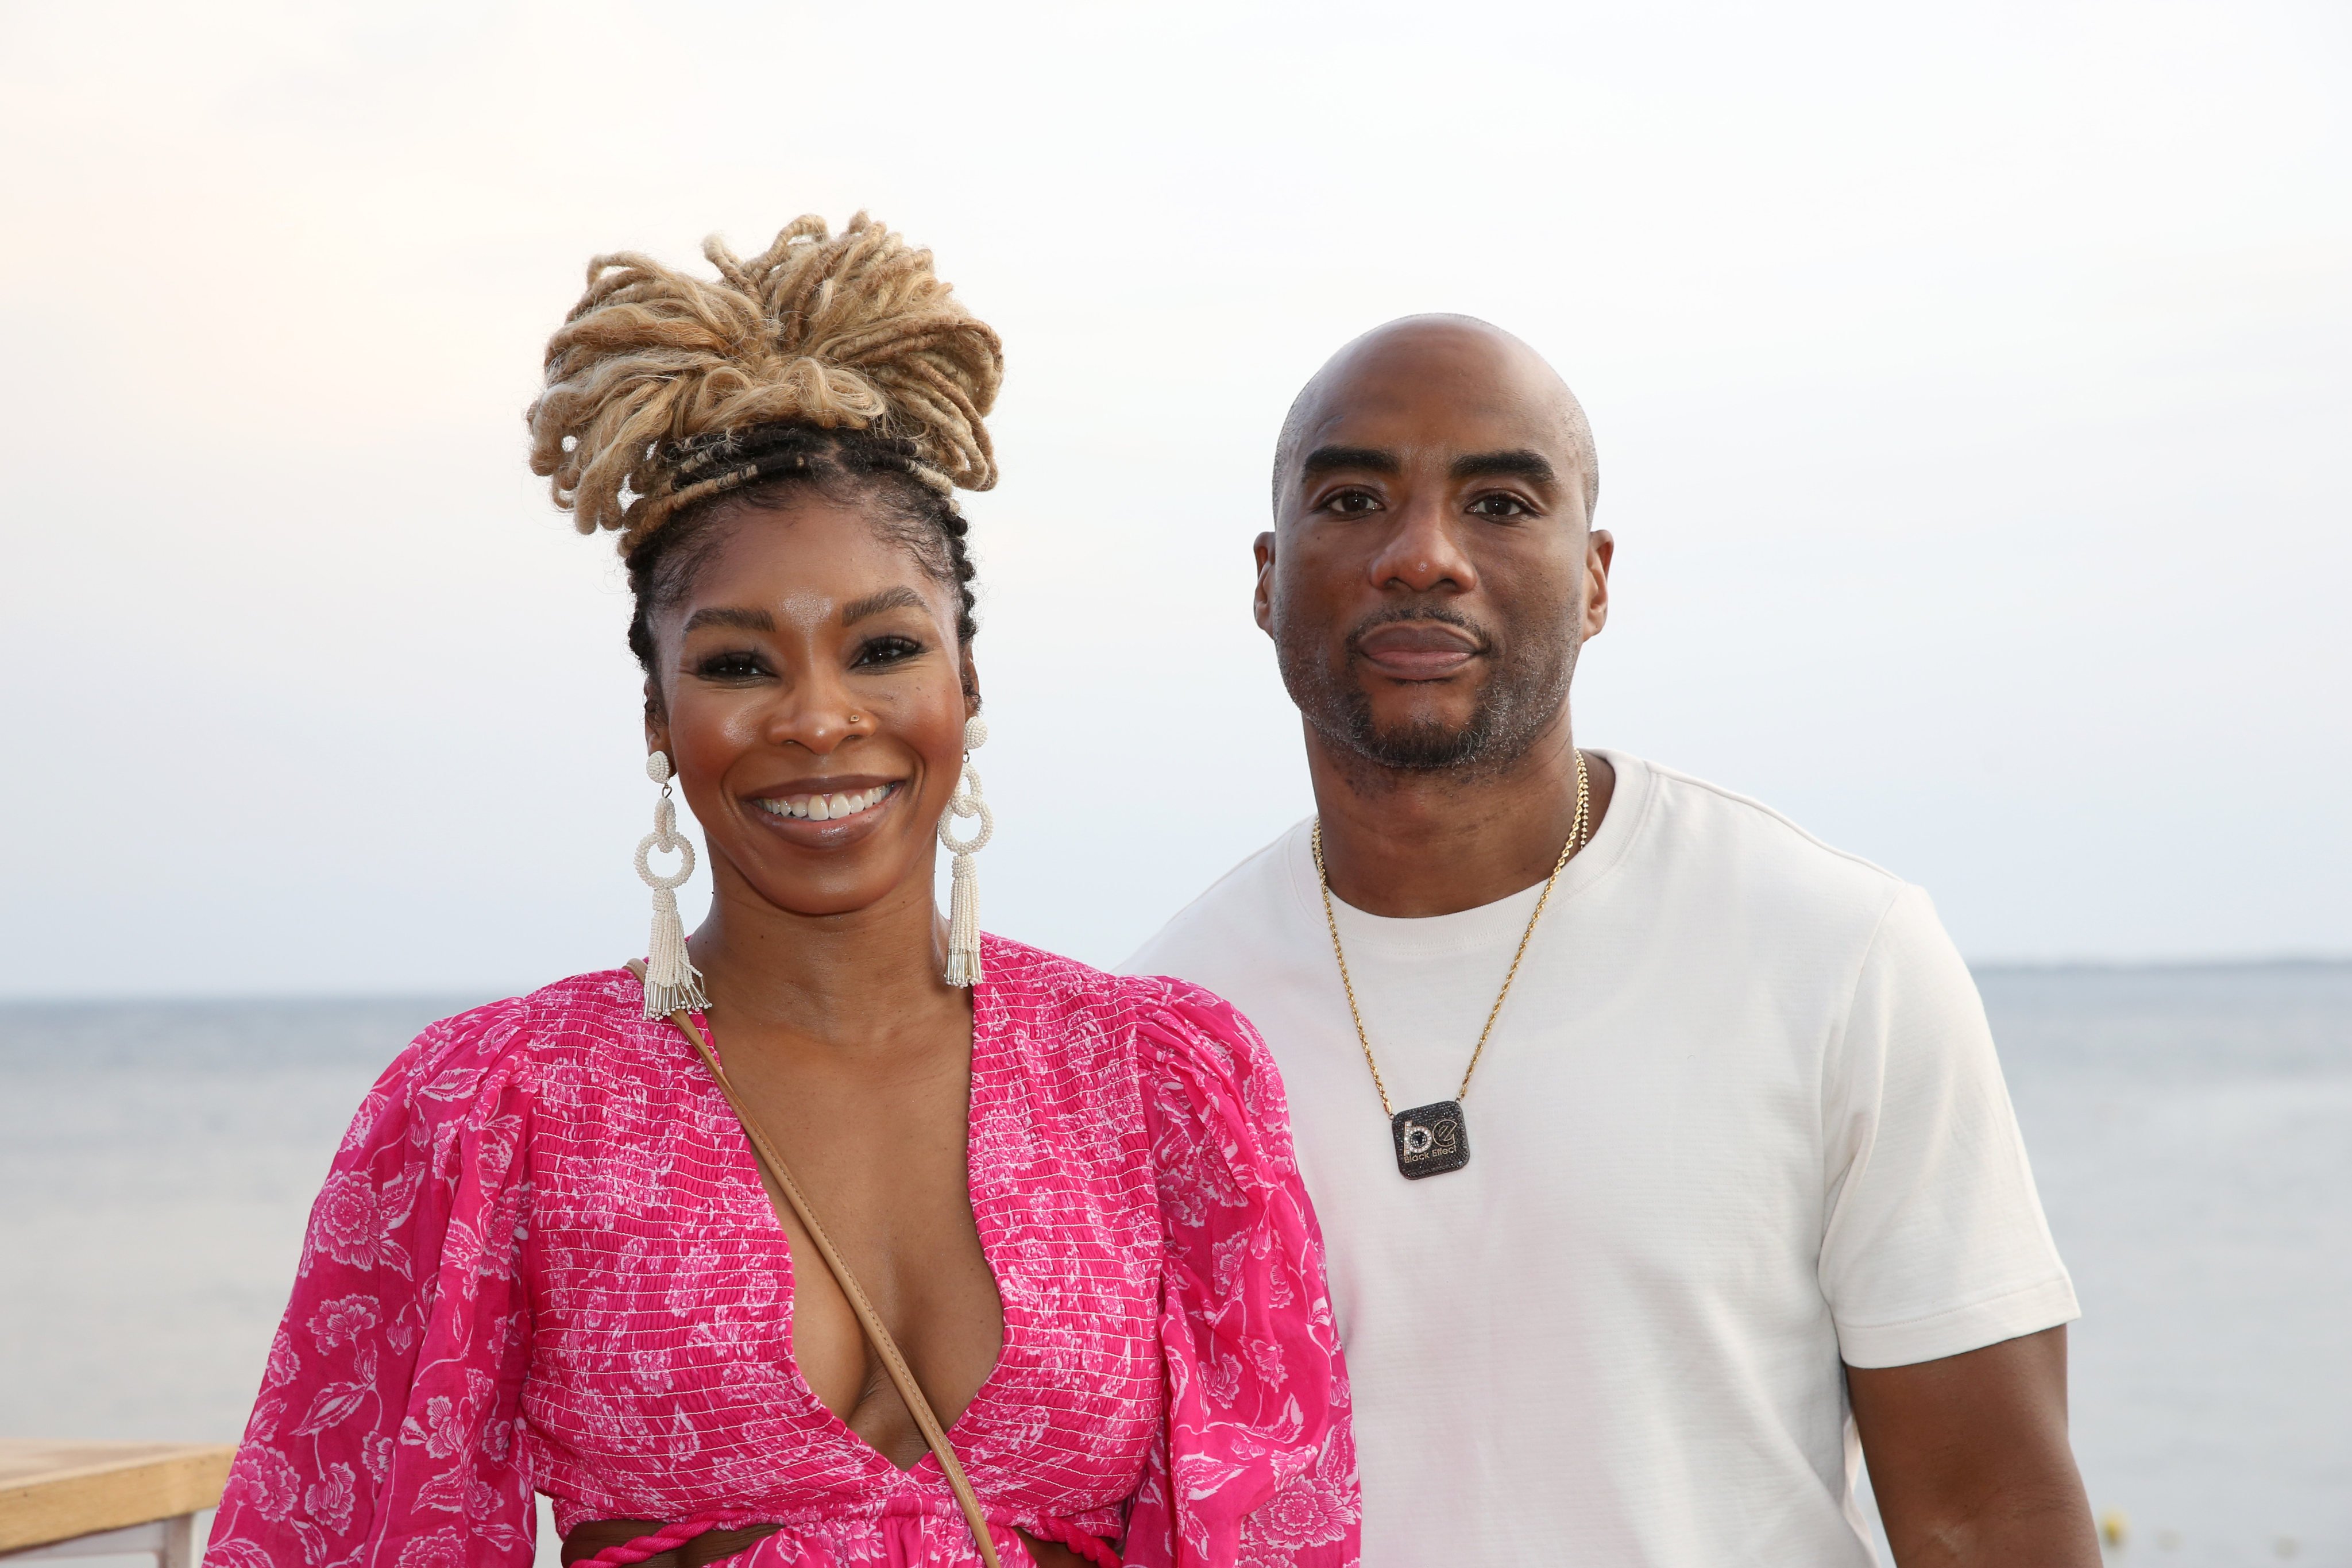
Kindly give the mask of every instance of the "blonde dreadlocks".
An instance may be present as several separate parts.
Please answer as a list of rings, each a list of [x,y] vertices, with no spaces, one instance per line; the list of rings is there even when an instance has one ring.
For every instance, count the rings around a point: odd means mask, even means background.
[[[860,212],[836,237],[818,216],[798,217],[759,256],[742,261],[714,236],[702,247],[719,278],[698,279],[632,252],[598,256],[589,265],[587,289],[547,345],[544,390],[528,411],[532,466],[583,533],[614,530],[638,602],[629,640],[651,668],[650,612],[693,569],[681,522],[724,495],[774,505],[771,492],[790,483],[860,484],[885,504],[884,523],[961,595],[961,637],[974,635],[966,523],[950,500],[952,487],[987,490],[998,477],[984,423],[1002,381],[1002,346],[994,331],[967,312],[932,269],[932,257]]]

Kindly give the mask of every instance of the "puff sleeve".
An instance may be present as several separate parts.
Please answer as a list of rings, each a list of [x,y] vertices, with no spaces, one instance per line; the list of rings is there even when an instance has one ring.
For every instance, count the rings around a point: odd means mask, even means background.
[[[532,1562],[531,1484],[521,1455],[520,1403],[530,1330],[523,1264],[530,1214],[528,1067],[514,1045],[510,1008],[497,1005],[435,1025],[393,1063],[362,1102],[311,1213],[297,1278],[205,1552],[212,1568],[467,1568]]]
[[[1140,1025],[1145,1112],[1166,1237],[1161,1333],[1167,1385],[1165,1430],[1131,1508],[1123,1556],[1131,1568],[1188,1568],[1231,1564],[1338,1568],[1358,1563],[1360,1511],[1347,1378],[1327,1290],[1321,1236],[1295,1164],[1279,1076],[1250,1024],[1223,1000],[1180,982],[1161,980],[1167,996]]]

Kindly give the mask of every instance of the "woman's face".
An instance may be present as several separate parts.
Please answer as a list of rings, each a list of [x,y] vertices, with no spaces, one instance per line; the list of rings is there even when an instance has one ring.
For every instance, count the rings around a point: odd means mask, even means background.
[[[774,907],[805,916],[836,915],[867,908],[911,882],[929,900],[936,827],[958,781],[962,757],[967,661],[955,635],[958,597],[858,509],[812,492],[783,510],[746,508],[710,525],[721,532],[683,595],[653,620],[660,708],[647,718],[650,744],[667,752],[689,806],[703,826],[722,891],[730,873]]]

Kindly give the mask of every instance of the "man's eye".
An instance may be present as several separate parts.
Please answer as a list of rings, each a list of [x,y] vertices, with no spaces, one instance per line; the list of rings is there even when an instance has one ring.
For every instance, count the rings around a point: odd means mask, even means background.
[[[759,679],[768,673],[756,654],[744,650],[730,650],[707,656],[696,667],[695,672],[701,679],[716,680],[740,680]]]
[[[1517,497],[1501,493],[1494,493],[1479,497],[1471,503],[1469,510],[1473,514],[1493,518],[1513,518],[1532,515],[1531,509]]]
[[[913,638],[897,635],[887,635],[870,639],[861,646],[852,662],[852,668],[869,668],[899,662],[920,654],[924,647]]]
[[[1379,508],[1379,499],[1370,492],[1360,489],[1347,489],[1336,493],[1324,502],[1324,509],[1339,515],[1348,516],[1361,515]]]

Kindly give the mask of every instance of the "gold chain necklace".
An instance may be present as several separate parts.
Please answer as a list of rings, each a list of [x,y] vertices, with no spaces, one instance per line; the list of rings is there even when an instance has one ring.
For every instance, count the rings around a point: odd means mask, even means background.
[[[1323,854],[1319,816],[1312,831],[1311,846],[1329,933],[1357,1036],[1384,1111],[1390,1115],[1398,1168],[1404,1178],[1416,1180],[1461,1169],[1469,1162],[1469,1146],[1462,1102],[1557,880],[1570,859],[1590,837],[1590,792],[1586,762],[1580,749],[1577,752],[1577,805],[1568,838],[1534,908],[1454,1098],[1398,1112],[1393,1109],[1367,1035],[1337,926]]]

